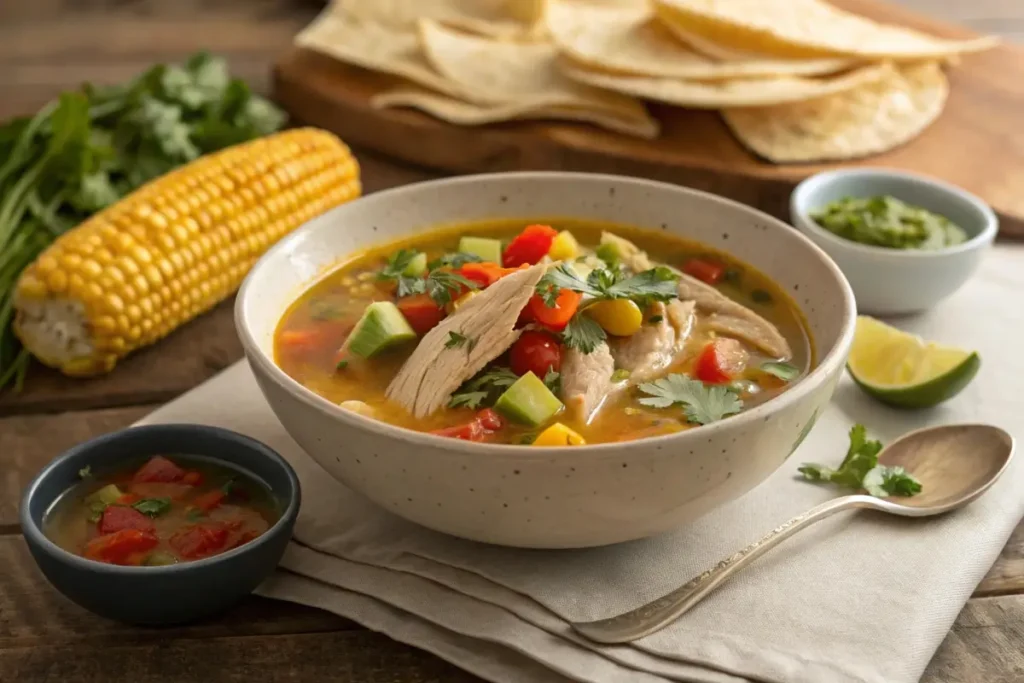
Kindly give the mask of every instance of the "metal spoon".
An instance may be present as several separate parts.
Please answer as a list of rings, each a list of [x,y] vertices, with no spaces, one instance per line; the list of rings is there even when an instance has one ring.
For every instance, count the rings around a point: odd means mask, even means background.
[[[1006,469],[1014,452],[1014,439],[1003,430],[993,426],[974,424],[964,424],[927,428],[911,432],[894,441],[879,454],[879,463],[890,466],[902,466],[922,482],[922,491],[915,496],[883,499],[859,494],[833,499],[789,520],[760,539],[668,594],[641,607],[611,618],[587,622],[571,622],[572,629],[591,640],[609,644],[631,642],[664,628],[699,602],[714,589],[768,550],[799,531],[841,511],[859,508],[867,508],[905,517],[924,517],[942,514],[963,507],[983,494]]]

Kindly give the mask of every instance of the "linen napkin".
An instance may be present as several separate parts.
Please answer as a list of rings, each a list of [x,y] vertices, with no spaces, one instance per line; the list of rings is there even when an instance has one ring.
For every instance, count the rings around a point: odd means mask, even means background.
[[[764,556],[669,627],[630,645],[600,646],[575,636],[566,622],[606,617],[638,606],[673,589],[792,516],[838,493],[797,479],[796,468],[803,461],[838,463],[845,451],[849,426],[859,421],[884,443],[917,426],[955,422],[990,422],[1021,438],[1020,416],[1024,413],[1024,357],[1014,341],[1023,337],[1024,247],[999,245],[986,257],[981,270],[962,290],[930,313],[897,321],[900,327],[948,344],[979,350],[983,362],[979,376],[958,397],[928,412],[900,412],[878,405],[844,377],[832,402],[796,454],[760,486],[738,500],[666,535],[604,548],[564,551],[510,549],[471,542],[426,530],[387,513],[333,480],[288,436],[263,399],[244,361],[147,417],[143,422],[201,422],[245,432],[278,450],[296,469],[303,485],[303,504],[292,542],[276,575],[257,590],[263,595],[324,608],[433,653],[496,683],[575,681],[590,683],[693,681],[700,683],[900,683],[918,680],[954,620],[1024,514],[1024,466],[1017,460],[988,493],[965,509],[940,518],[908,521],[866,511],[843,514],[812,527]]]

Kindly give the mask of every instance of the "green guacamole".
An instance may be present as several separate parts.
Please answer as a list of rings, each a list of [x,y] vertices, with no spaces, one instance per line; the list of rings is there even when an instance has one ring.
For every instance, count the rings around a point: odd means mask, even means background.
[[[963,229],[946,218],[922,208],[905,203],[891,196],[878,196],[867,198],[848,197],[833,202],[811,214],[812,219],[824,228],[845,239],[868,245],[898,249],[934,250],[956,245],[967,241],[967,236]]]

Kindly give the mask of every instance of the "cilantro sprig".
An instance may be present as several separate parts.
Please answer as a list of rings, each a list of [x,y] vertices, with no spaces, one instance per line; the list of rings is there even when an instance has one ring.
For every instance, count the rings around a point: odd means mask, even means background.
[[[570,320],[562,332],[562,340],[568,347],[576,349],[585,354],[591,353],[603,342],[608,338],[604,329],[593,319],[581,313],[577,313]]]
[[[449,407],[455,408],[462,407],[474,409],[492,405],[502,393],[519,378],[510,368],[502,366],[493,366],[482,371],[459,387],[449,400]]]
[[[910,473],[900,466],[891,467],[878,464],[878,456],[883,447],[880,441],[867,439],[867,431],[863,424],[854,424],[849,433],[850,442],[846,455],[837,470],[815,463],[805,463],[798,470],[807,480],[817,482],[829,482],[845,488],[856,490],[866,490],[870,495],[878,497],[901,496],[913,496],[922,490],[921,483]]]
[[[451,252],[442,255],[438,258],[431,261],[427,264],[428,269],[433,270],[445,267],[455,269],[460,268],[467,263],[477,263],[482,262],[482,258],[474,254],[463,252]]]
[[[130,506],[149,517],[155,517],[165,513],[171,508],[171,502],[169,498],[164,497],[162,498],[151,498],[140,500]]]
[[[677,373],[673,373],[652,382],[639,385],[638,389],[649,396],[638,399],[641,404],[657,408],[666,408],[677,405],[682,407],[688,421],[702,425],[710,423],[739,412],[742,408],[742,401],[725,386],[717,385],[709,386],[698,380]]]

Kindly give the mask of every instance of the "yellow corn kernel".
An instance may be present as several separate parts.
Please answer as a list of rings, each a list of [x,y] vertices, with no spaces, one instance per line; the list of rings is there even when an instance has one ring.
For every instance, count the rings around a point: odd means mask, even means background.
[[[471,290],[463,294],[453,301],[446,305],[447,312],[450,314],[456,310],[474,296],[480,293],[476,290]]]
[[[562,423],[555,423],[539,434],[532,444],[534,446],[572,446],[585,445],[586,441],[582,436]]]
[[[586,308],[586,313],[602,327],[607,333],[617,336],[630,336],[636,333],[641,328],[643,321],[643,314],[638,305],[632,301],[625,299],[617,299],[608,301],[600,301]]]
[[[572,233],[566,230],[559,232],[553,241],[548,253],[549,257],[554,261],[569,260],[577,258],[580,253],[579,245]]]
[[[38,337],[52,333],[52,326],[28,324],[50,300],[62,306],[71,304],[82,310],[81,336],[91,344],[67,345],[95,350],[87,356],[39,359],[69,375],[89,375],[109,371],[123,356],[162,337],[232,294],[255,262],[273,243],[311,218],[361,194],[358,165],[347,146],[329,132],[308,128],[278,133],[208,155],[151,182],[58,238],[22,274],[14,291],[15,331],[28,350],[39,357],[44,349],[53,348],[53,339]],[[33,316],[23,313],[31,305]]]

